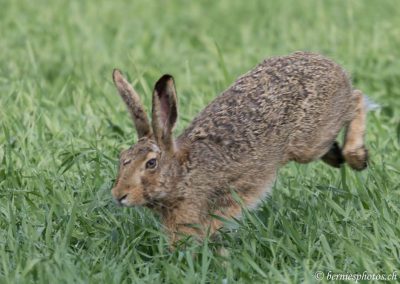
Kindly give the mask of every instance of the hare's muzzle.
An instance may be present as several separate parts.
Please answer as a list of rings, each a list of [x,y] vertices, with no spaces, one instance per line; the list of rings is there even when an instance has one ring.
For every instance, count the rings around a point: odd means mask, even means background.
[[[116,201],[118,205],[125,205],[125,204],[127,201],[127,194],[126,194],[114,200]]]
[[[127,201],[128,194],[125,192],[121,191],[119,187],[117,186],[112,189],[112,195],[114,199],[115,202],[119,205],[125,205],[125,204]]]
[[[112,195],[114,199],[114,200],[118,205],[125,206],[133,206],[144,205],[147,201],[144,199],[142,190],[139,188],[115,186],[112,190]]]

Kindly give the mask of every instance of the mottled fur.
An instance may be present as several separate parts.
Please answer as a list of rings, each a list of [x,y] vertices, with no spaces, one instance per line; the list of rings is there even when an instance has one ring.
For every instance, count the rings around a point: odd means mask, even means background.
[[[166,74],[156,84],[153,97],[152,126],[146,124],[147,118],[143,118],[143,108],[137,96],[118,70],[114,71],[114,82],[132,114],[140,138],[137,144],[121,154],[119,177],[112,191],[114,198],[120,203],[127,206],[140,205],[148,206],[159,212],[173,244],[178,238],[180,233],[203,237],[208,229],[212,233],[223,225],[219,218],[212,218],[210,214],[228,218],[241,215],[241,207],[231,195],[234,190],[246,206],[253,207],[268,193],[278,168],[290,161],[305,163],[321,158],[330,165],[338,167],[345,161],[355,169],[360,170],[366,167],[367,153],[364,146],[365,110],[361,93],[353,90],[346,72],[336,63],[318,54],[302,52],[297,52],[288,56],[267,59],[245,74],[204,109],[178,138],[173,139],[172,130],[177,118],[177,103],[173,78]],[[341,128],[348,126],[343,153],[335,140]],[[158,159],[156,168],[150,170],[146,164],[152,158]],[[125,100],[129,89],[136,100]]]

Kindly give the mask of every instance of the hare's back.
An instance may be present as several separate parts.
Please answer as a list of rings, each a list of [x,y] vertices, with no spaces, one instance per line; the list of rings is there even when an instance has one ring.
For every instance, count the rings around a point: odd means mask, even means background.
[[[286,137],[288,152],[294,152],[297,160],[307,162],[325,153],[330,147],[341,129],[354,117],[355,101],[352,95],[352,86],[347,74],[337,63],[320,55],[311,53],[297,52],[290,56],[263,61],[265,65],[267,93],[273,97],[277,97],[279,111],[286,110],[281,118],[289,132]]]
[[[321,133],[328,133],[329,139],[338,132],[343,125],[352,118],[353,102],[351,96],[351,85],[347,75],[341,67],[329,59],[313,53],[296,52],[292,55],[267,59],[253,69],[236,80],[234,84],[225,91],[206,107],[195,119],[182,136],[190,137],[192,141],[198,139],[205,140],[218,147],[218,151],[224,151],[228,154],[233,153],[240,153],[246,155],[265,151],[266,146],[276,148],[276,153],[286,152],[286,146],[298,143],[327,143],[328,138],[321,137]]]

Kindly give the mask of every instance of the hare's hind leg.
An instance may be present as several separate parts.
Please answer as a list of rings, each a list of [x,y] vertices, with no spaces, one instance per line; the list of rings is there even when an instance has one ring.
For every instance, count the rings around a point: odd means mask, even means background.
[[[343,155],[345,160],[353,169],[358,170],[364,170],[367,166],[368,156],[368,152],[364,144],[364,137],[366,126],[366,107],[364,101],[364,97],[361,91],[355,89],[352,94],[355,98],[356,102],[356,113],[354,118],[349,124],[347,128],[345,138],[343,150]]]
[[[345,161],[343,156],[342,151],[338,143],[335,141],[332,145],[328,152],[325,155],[321,157],[322,161],[323,161],[333,167],[339,168],[344,162]]]

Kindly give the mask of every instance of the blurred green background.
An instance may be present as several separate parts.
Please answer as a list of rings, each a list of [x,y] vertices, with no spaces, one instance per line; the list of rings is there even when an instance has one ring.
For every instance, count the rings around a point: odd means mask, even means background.
[[[0,283],[187,283],[216,283],[315,282],[315,272],[390,273],[399,269],[400,162],[398,158],[400,134],[400,5],[396,0],[373,1],[318,0],[292,1],[182,1],[46,1],[0,0]],[[186,245],[170,253],[156,215],[146,209],[116,208],[109,193],[115,176],[119,150],[133,143],[135,136],[130,119],[112,84],[111,71],[116,66],[126,73],[149,109],[153,83],[164,73],[175,75],[181,116],[175,133],[180,132],[202,108],[239,76],[267,57],[287,54],[297,50],[317,51],[341,63],[350,74],[355,85],[382,107],[369,115],[367,140],[371,161],[369,169],[358,174],[347,168],[336,170],[318,162],[307,165],[289,164],[281,170],[272,195],[255,211],[249,212],[230,229],[222,233],[220,240],[201,244],[188,240]],[[229,252],[228,258],[217,253],[222,246]]]

